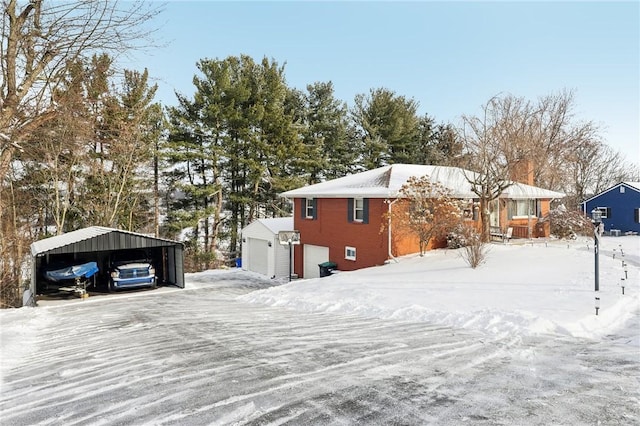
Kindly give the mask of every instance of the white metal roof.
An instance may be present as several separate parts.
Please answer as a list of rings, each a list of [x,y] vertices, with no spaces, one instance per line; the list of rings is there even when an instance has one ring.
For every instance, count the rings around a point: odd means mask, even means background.
[[[258,219],[257,221],[263,224],[267,228],[275,234],[279,233],[281,231],[290,231],[294,230],[294,222],[293,217],[282,217],[280,218],[268,218]]]
[[[294,222],[293,217],[282,217],[280,218],[263,218],[255,220],[243,228],[241,232],[243,236],[255,237],[255,235],[259,235],[263,238],[273,237],[277,236],[280,231],[294,231]]]
[[[32,243],[30,247],[32,256],[47,252],[52,250],[70,245],[112,232],[124,233],[126,234],[157,239],[155,240],[170,241],[170,240],[161,239],[141,234],[112,228],[97,226],[93,226],[73,231],[68,232],[64,234],[43,239]]]
[[[58,248],[73,244],[82,241],[90,239],[94,237],[108,233],[113,231],[113,229],[104,227],[94,226],[69,232],[64,234],[51,237],[34,242],[30,247],[32,256]]]
[[[392,198],[396,197],[402,186],[411,177],[429,176],[431,181],[438,182],[450,190],[455,198],[477,198],[466,177],[474,178],[476,173],[461,168],[441,166],[405,164],[395,164],[308,186],[285,192],[279,195],[289,198],[350,198],[354,197],[373,198]],[[514,183],[502,194],[503,198],[520,199],[561,198],[566,194],[519,183]]]

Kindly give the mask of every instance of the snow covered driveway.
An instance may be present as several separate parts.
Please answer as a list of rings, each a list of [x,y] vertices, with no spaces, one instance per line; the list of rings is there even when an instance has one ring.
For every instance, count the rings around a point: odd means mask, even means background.
[[[555,335],[539,337],[493,337],[479,332],[422,323],[327,313],[308,313],[241,302],[236,295],[270,285],[249,274],[234,272],[223,275],[212,285],[167,292],[162,290],[95,298],[64,304],[17,310],[2,314],[3,329],[9,325],[14,333],[2,332],[3,381],[0,403],[1,425],[63,424],[67,425],[148,424],[188,425],[231,424],[595,424],[633,424],[640,416],[638,385],[639,360],[635,348],[625,343],[624,333],[597,342]],[[632,334],[638,327],[637,315],[626,330]],[[26,345],[18,345],[22,327]]]

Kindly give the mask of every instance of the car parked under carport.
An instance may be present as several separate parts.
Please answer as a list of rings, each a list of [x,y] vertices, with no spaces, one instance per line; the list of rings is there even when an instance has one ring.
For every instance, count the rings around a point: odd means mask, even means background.
[[[157,280],[154,260],[143,250],[124,250],[114,252],[109,261],[107,284],[108,290],[110,292],[117,290],[149,287],[155,288],[157,284]]]
[[[99,269],[96,285],[108,289],[113,274],[114,258],[126,258],[128,253],[143,252],[146,264],[131,273],[137,275],[144,266],[147,275],[155,277],[152,284],[149,278],[144,278],[149,285],[169,285],[184,288],[183,246],[179,242],[111,228],[93,226],[37,241],[31,245],[32,263],[32,277],[30,287],[24,292],[23,305],[35,305],[37,296],[42,293],[47,284],[43,274],[52,265],[62,263],[72,264],[80,262],[96,262]],[[138,285],[144,281],[137,281]]]

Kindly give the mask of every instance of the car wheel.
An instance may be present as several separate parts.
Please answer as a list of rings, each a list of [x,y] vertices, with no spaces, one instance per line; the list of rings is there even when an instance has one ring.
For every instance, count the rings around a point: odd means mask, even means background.
[[[114,292],[115,288],[113,281],[110,279],[108,280],[107,289],[109,293],[110,293]]]

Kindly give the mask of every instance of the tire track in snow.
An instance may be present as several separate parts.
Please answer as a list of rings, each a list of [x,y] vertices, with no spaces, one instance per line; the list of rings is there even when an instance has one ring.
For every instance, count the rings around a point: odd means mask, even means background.
[[[607,418],[620,424],[637,414],[637,362],[632,355],[611,354],[605,343],[594,347],[590,342],[546,336],[529,339],[488,337],[474,332],[421,323],[368,319],[353,315],[311,314],[233,301],[239,290],[228,291],[222,282],[218,288],[174,292],[168,297],[152,293],[112,301],[105,299],[47,309],[48,322],[39,332],[38,349],[26,352],[23,361],[8,372],[0,400],[0,425],[63,424],[67,425],[138,424],[196,425],[201,424],[413,424],[506,423],[529,417],[536,423],[592,423],[599,409]],[[600,385],[606,390],[606,397],[596,397]],[[575,414],[577,404],[585,414]],[[250,283],[245,288],[260,287]]]
[[[51,315],[60,316],[55,326],[45,331],[39,349],[26,358],[22,366],[10,372],[8,386],[0,401],[3,423],[18,424],[59,423],[71,424],[100,423],[136,423],[140,420],[167,423],[207,419],[204,423],[233,418],[235,413],[244,413],[234,421],[255,417],[245,415],[247,404],[261,401],[254,412],[266,415],[317,397],[318,389],[323,393],[363,387],[373,377],[394,376],[404,369],[403,364],[412,363],[427,369],[430,363],[445,368],[447,357],[485,354],[491,352],[472,335],[439,326],[363,319],[359,317],[301,313],[234,302],[213,292],[173,293],[169,303],[152,296],[126,299],[51,309]]]

